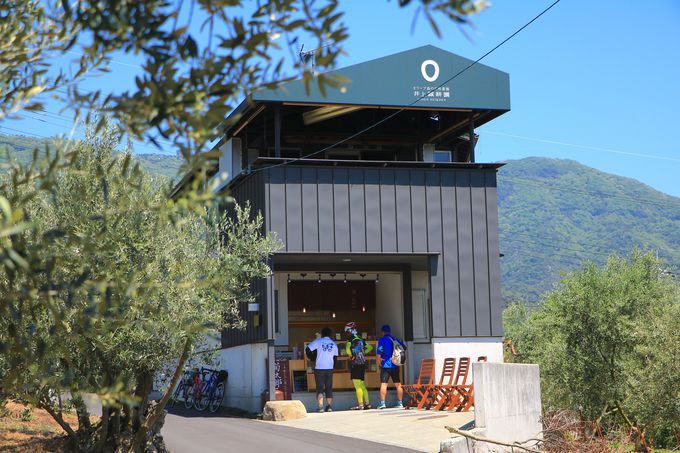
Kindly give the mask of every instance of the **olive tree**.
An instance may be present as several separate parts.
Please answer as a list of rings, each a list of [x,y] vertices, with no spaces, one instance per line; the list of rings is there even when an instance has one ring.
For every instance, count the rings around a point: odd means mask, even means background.
[[[100,451],[112,443],[143,450],[149,432],[170,395],[166,394],[158,408],[143,414],[150,377],[159,364],[171,356],[178,362],[170,385],[177,381],[182,365],[201,332],[236,322],[235,300],[248,300],[250,279],[267,274],[263,259],[275,246],[261,234],[260,220],[244,209],[233,219],[214,217],[215,206],[226,201],[196,177],[175,200],[167,200],[167,186],[142,174],[129,156],[112,154],[122,135],[151,143],[169,139],[186,159],[184,171],[205,174],[207,166],[203,150],[225,124],[234,105],[260,88],[274,86],[288,77],[301,76],[308,87],[315,83],[321,91],[345,82],[322,74],[334,65],[348,35],[338,0],[285,0],[246,2],[235,0],[142,0],[68,1],[0,0],[0,122],[23,110],[41,110],[46,94],[64,103],[66,109],[89,120],[94,108],[119,127],[107,130],[103,118],[83,143],[67,141],[37,153],[29,166],[4,165],[0,186],[0,366],[3,388],[31,394],[63,423],[49,396],[67,390],[74,394],[96,390],[107,403],[102,423],[92,428],[83,414],[78,431],[62,423],[75,444]],[[438,18],[464,24],[486,5],[480,0],[398,0],[397,7],[415,6],[439,34]],[[110,70],[111,59],[127,54],[142,62],[131,89],[120,92],[82,90],[81,82],[89,76]],[[302,42],[315,49],[315,67],[306,66],[294,53]],[[76,54],[76,67],[60,63]]]
[[[10,271],[0,278],[0,293],[9,297],[7,307],[12,316],[0,319],[0,342],[11,345],[11,336],[21,336],[21,350],[10,348],[3,350],[1,379],[20,395],[47,409],[72,438],[74,446],[99,450],[121,446],[137,448],[145,444],[147,431],[152,427],[171,393],[169,388],[157,409],[145,411],[154,376],[169,363],[173,363],[173,383],[204,333],[239,325],[238,302],[251,300],[250,281],[269,275],[266,258],[278,245],[272,237],[262,235],[260,216],[252,216],[248,208],[235,207],[235,216],[228,218],[212,212],[193,212],[166,198],[166,182],[149,176],[132,163],[131,155],[116,153],[119,144],[115,130],[106,129],[72,146],[66,158],[70,164],[55,171],[50,189],[34,194],[24,203],[23,214],[29,225],[13,239],[22,241],[22,256],[32,273]],[[82,427],[69,427],[51,397],[67,391],[77,398],[81,392],[99,393],[103,400],[102,423],[91,428],[84,406],[78,405]],[[28,172],[27,168],[15,167],[6,180]],[[47,298],[50,304],[33,303],[28,311],[26,301]],[[27,362],[25,351],[38,355],[41,359]],[[14,197],[29,196],[19,191]],[[36,288],[28,294],[25,288]]]
[[[672,275],[664,271],[664,264],[650,253],[635,251],[627,258],[612,255],[602,269],[588,262],[579,270],[566,276],[555,290],[545,294],[537,308],[531,312],[519,305],[507,307],[504,316],[506,334],[513,342],[519,354],[518,361],[540,364],[544,405],[548,407],[578,410],[586,420],[597,421],[608,420],[638,434],[638,440],[654,438],[663,445],[680,422],[680,369],[678,362],[680,343],[677,333],[680,326],[680,286]]]

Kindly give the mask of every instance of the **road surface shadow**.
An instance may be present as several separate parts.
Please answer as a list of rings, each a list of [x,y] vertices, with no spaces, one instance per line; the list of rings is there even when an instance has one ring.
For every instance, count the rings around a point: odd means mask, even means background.
[[[171,414],[186,418],[233,418],[252,419],[256,419],[258,415],[239,409],[235,408],[221,407],[217,412],[212,413],[207,410],[200,412],[193,408],[189,409],[185,408],[182,404],[176,404],[174,407],[166,406],[166,410]]]

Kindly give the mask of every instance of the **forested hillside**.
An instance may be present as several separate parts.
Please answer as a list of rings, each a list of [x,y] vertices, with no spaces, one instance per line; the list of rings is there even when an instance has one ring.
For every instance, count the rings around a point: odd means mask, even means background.
[[[27,163],[31,158],[34,149],[44,150],[46,145],[49,147],[52,146],[53,140],[47,139],[42,139],[16,135],[4,135],[0,134],[0,163],[6,159],[6,150],[10,151],[16,160],[20,163]],[[139,161],[141,166],[146,170],[154,174],[161,175],[173,179],[177,177],[179,169],[181,165],[181,161],[173,156],[157,154],[135,154],[135,158]]]
[[[534,300],[558,280],[562,271],[575,269],[585,258],[600,263],[612,252],[627,253],[634,247],[655,251],[670,264],[677,267],[680,262],[680,199],[663,194],[635,180],[605,173],[572,161],[543,158],[528,158],[509,162],[499,173],[499,193],[501,242],[503,287],[506,299],[515,298]]]
[[[580,164],[574,161],[543,158],[528,158],[509,162],[499,172],[499,189],[501,252],[505,255],[501,260],[504,296],[506,300],[519,299],[534,301],[560,279],[561,272],[575,269],[582,260],[589,259],[601,263],[612,252],[627,253],[634,247],[655,251],[672,266],[680,267],[680,199],[663,194],[635,180],[605,173]],[[173,156],[154,154],[136,154],[135,156],[147,171],[176,179],[181,161]],[[10,148],[18,161],[27,162],[36,146],[43,149],[47,141],[28,137],[0,135],[0,148]],[[0,162],[5,158],[2,152]]]

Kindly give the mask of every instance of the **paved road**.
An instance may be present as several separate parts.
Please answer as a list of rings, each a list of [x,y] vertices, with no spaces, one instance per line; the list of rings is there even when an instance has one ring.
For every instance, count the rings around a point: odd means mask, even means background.
[[[191,453],[196,452],[207,453],[232,451],[239,452],[315,453],[355,451],[365,453],[390,452],[403,453],[412,453],[412,450],[346,437],[280,426],[255,420],[223,417],[195,417],[195,412],[173,411],[174,413],[168,414],[162,431],[167,447],[174,453]]]

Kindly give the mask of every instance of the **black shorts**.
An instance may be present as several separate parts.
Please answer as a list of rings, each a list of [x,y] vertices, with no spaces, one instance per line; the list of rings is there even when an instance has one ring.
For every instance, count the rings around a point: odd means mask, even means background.
[[[314,372],[316,383],[316,391],[317,395],[325,395],[326,398],[333,398],[333,370],[318,370],[317,368]]]
[[[381,368],[380,379],[380,383],[388,383],[391,378],[394,383],[400,383],[400,368]]]
[[[359,364],[361,365],[352,364],[351,367],[350,372],[352,381],[353,380],[365,380],[365,376],[366,366],[365,364]]]

